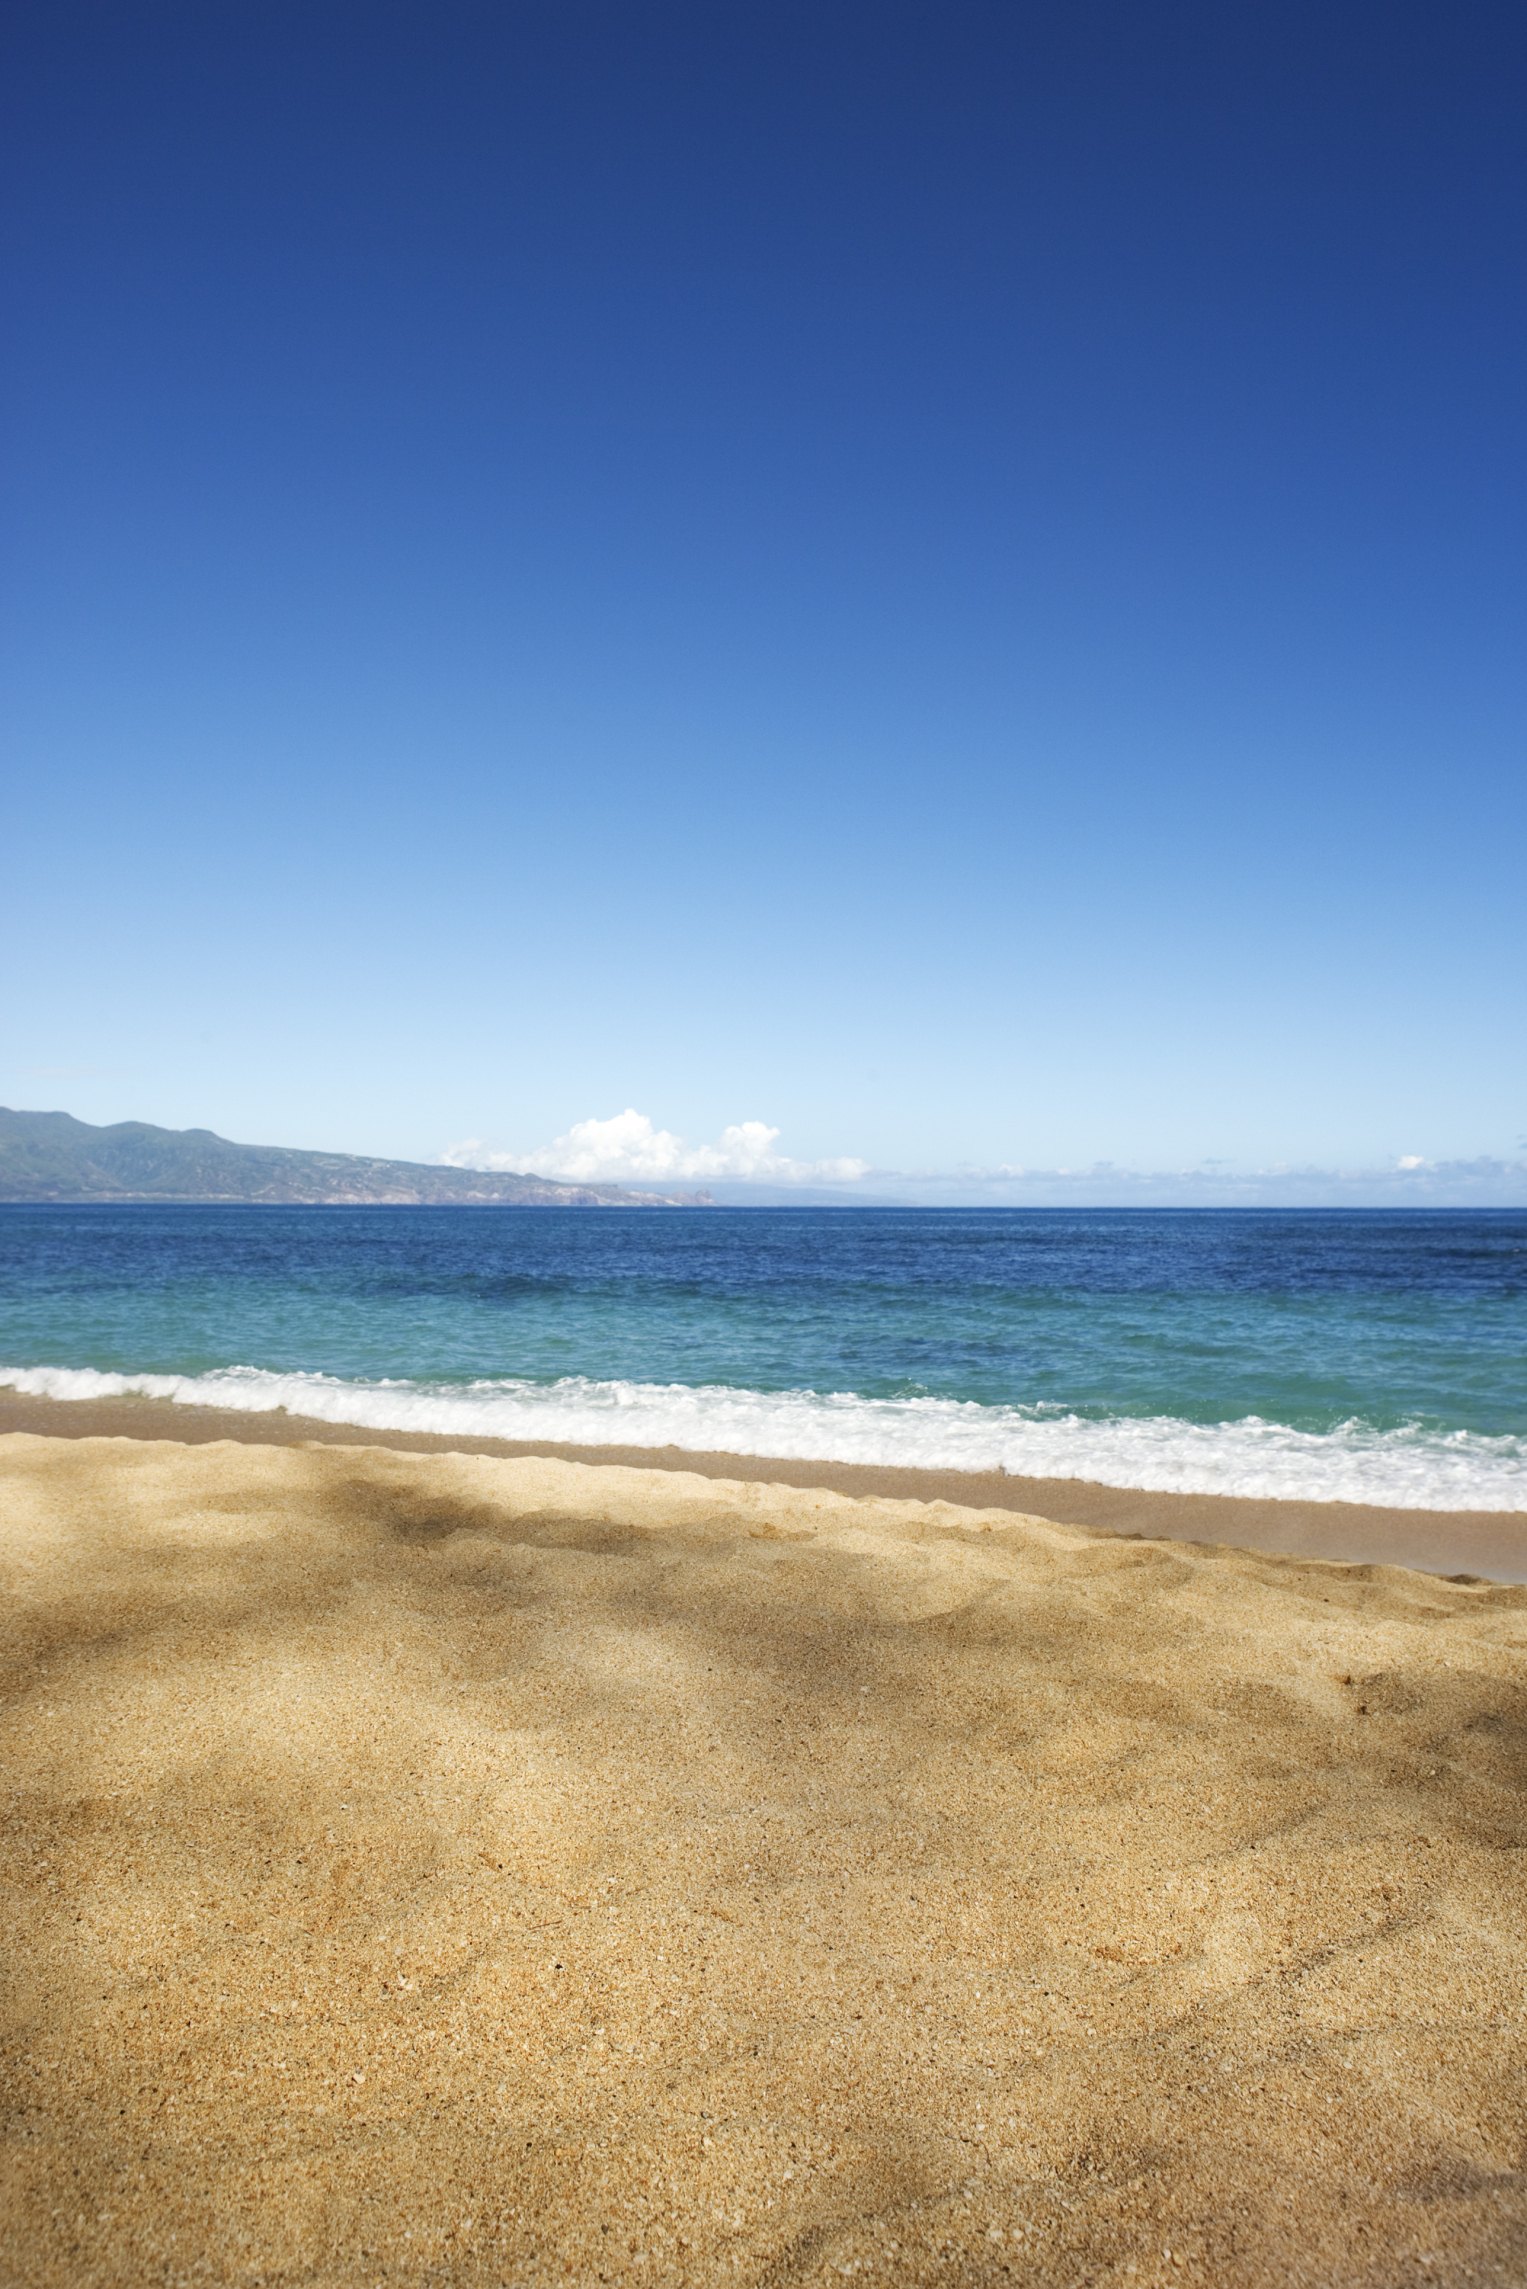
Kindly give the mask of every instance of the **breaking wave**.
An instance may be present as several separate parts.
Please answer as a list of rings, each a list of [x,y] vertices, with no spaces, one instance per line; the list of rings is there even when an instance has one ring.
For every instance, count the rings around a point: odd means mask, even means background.
[[[1167,1416],[1090,1418],[1053,1407],[1000,1406],[933,1397],[871,1398],[858,1395],[565,1378],[548,1384],[506,1378],[445,1385],[233,1367],[197,1375],[134,1374],[45,1366],[0,1369],[0,1386],[43,1398],[82,1400],[137,1394],[178,1403],[258,1413],[272,1411],[374,1429],[592,1446],[670,1447],[771,1458],[978,1471],[1081,1480],[1154,1492],[1353,1502],[1429,1510],[1527,1511],[1527,1438],[1410,1427],[1382,1430],[1355,1420],[1316,1433],[1254,1417],[1205,1425]]]

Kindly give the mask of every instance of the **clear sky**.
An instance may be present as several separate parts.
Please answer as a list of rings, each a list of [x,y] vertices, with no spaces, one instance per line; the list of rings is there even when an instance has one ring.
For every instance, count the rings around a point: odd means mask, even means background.
[[[12,0],[4,56],[5,753],[0,1100],[275,1141],[432,1158],[447,1150],[768,1175],[849,1158],[880,1170],[1521,1161],[1526,1137],[1527,19],[1516,5],[1032,5],[398,0],[223,7]]]

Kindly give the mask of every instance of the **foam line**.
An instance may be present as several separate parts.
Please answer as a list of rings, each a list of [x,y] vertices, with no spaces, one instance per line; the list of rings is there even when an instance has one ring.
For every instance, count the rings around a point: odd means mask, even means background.
[[[1070,1413],[925,1397],[878,1399],[847,1393],[779,1392],[567,1378],[547,1385],[508,1379],[444,1385],[397,1380],[351,1381],[316,1373],[279,1373],[239,1366],[198,1375],[111,1373],[90,1368],[0,1367],[0,1385],[35,1396],[79,1400],[132,1394],[256,1413],[273,1410],[369,1428],[584,1445],[670,1446],[759,1456],[1072,1478],[1145,1491],[1352,1502],[1425,1510],[1527,1511],[1527,1438],[1418,1428],[1379,1430],[1355,1421],[1318,1434],[1255,1418],[1205,1425],[1164,1416],[1093,1420]]]

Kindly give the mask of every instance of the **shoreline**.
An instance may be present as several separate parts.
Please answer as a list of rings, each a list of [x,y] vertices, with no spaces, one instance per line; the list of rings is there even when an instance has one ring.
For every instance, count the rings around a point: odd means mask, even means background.
[[[284,1410],[252,1413],[132,1395],[102,1400],[59,1400],[0,1390],[0,1436],[14,1431],[61,1438],[118,1437],[195,1446],[224,1441],[263,1447],[319,1444],[413,1453],[566,1461],[832,1492],[868,1499],[950,1503],[964,1508],[1010,1511],[1117,1536],[1236,1547],[1273,1555],[1361,1565],[1396,1565],[1453,1578],[1527,1582],[1527,1512],[1430,1511],[1348,1503],[1156,1492],[1080,1480],[781,1458],[669,1447],[583,1445],[384,1430],[293,1415]]]

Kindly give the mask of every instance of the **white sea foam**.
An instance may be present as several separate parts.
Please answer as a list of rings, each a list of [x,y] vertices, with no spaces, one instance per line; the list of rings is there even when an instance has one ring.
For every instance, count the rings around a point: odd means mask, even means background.
[[[1254,1418],[1205,1426],[1166,1416],[1091,1420],[1068,1413],[925,1397],[895,1399],[566,1378],[548,1385],[506,1379],[433,1386],[402,1380],[349,1381],[325,1375],[235,1367],[196,1376],[116,1373],[45,1366],[0,1369],[0,1385],[37,1396],[77,1401],[136,1393],[181,1403],[257,1412],[285,1409],[295,1415],[371,1428],[585,1445],[667,1446],[780,1458],[971,1470],[1084,1480],[1150,1491],[1355,1502],[1433,1510],[1527,1511],[1527,1437],[1405,1428],[1380,1431],[1354,1421],[1317,1434]]]

